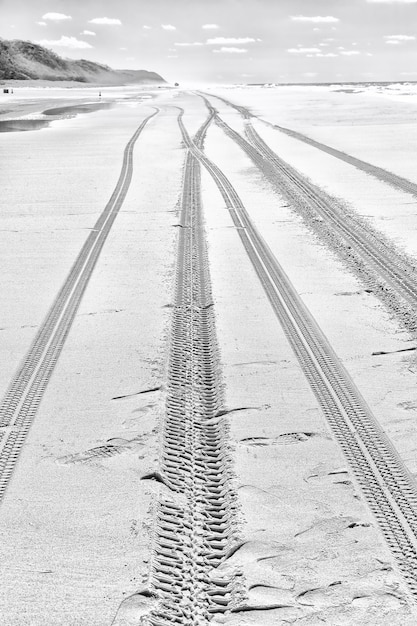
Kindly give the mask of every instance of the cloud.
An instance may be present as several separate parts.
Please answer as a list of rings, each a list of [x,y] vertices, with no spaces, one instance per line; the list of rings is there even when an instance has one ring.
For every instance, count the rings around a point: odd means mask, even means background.
[[[41,26],[47,26],[47,23],[43,21],[38,21],[35,23]]]
[[[37,41],[36,43],[43,46],[50,47],[62,47],[72,49],[83,49],[92,48],[93,46],[86,42],[78,40],[74,37],[63,36],[58,40],[45,40]]]
[[[312,78],[313,77],[317,76],[317,73],[315,72],[307,72],[303,74],[303,76]]]
[[[328,58],[333,57],[333,58],[338,56],[337,54],[329,52],[330,53],[318,53],[315,55],[313,56],[320,57],[326,57]]]
[[[297,48],[293,48],[287,49],[287,53],[288,52],[292,54],[306,54],[321,53],[321,52],[320,48],[316,47],[306,48],[308,47],[299,47]]]
[[[384,40],[385,39],[387,44],[397,44],[402,43],[408,41],[412,41],[416,39],[416,37],[415,36],[403,35],[387,35],[389,36],[384,36]]]
[[[90,36],[96,36],[96,34],[94,31],[86,30],[85,30],[80,33],[81,35]]]
[[[237,54],[242,54],[247,52],[247,49],[240,48],[234,47],[221,47],[223,48],[213,50],[213,53],[218,53]]]
[[[122,23],[119,19],[115,18],[101,17],[98,18],[94,18],[88,21],[91,23],[101,25],[121,25]]]
[[[148,25],[143,25],[142,28],[146,30],[150,30],[152,28]]]
[[[360,53],[360,52],[356,50],[344,50],[339,53],[342,55],[349,56],[353,56],[361,54]]]
[[[243,44],[250,43],[258,41],[262,41],[260,39],[256,39],[249,37],[242,37],[238,38],[228,37],[218,37],[214,38],[210,38],[205,42],[209,45],[235,44]]]
[[[72,17],[61,13],[48,12],[42,16],[42,20],[58,21],[72,20]]]
[[[185,43],[179,42],[181,43],[174,43],[175,46],[182,47],[188,47],[203,46],[204,44],[200,42],[183,42]]]
[[[297,15],[295,16],[290,16],[290,20],[297,22],[322,23],[335,23],[340,21],[339,18],[332,16],[309,16]]]
[[[219,29],[219,25],[215,24],[212,24],[208,23],[210,24],[205,24],[200,28],[207,30],[214,30]]]
[[[162,29],[166,30],[167,31],[172,31],[176,30],[176,27],[170,24],[161,24]]]

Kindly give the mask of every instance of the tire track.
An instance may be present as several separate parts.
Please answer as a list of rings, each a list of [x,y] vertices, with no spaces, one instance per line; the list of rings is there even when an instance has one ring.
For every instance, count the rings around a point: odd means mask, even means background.
[[[115,219],[123,203],[131,182],[133,167],[133,148],[139,136],[146,125],[159,111],[158,109],[142,122],[127,144],[124,152],[121,172],[117,183],[108,203],[91,231],[27,353],[11,382],[0,405],[0,502],[3,497],[16,465],[21,450],[60,354],[101,251]]]
[[[291,137],[316,148],[340,160],[345,162],[383,182],[399,190],[410,194],[417,198],[417,184],[388,170],[374,165],[337,149],[322,143],[310,137],[299,132],[273,123],[251,113],[247,108],[235,104],[221,97],[202,92],[206,96],[215,97],[236,110],[246,119],[249,120],[254,117],[268,126],[278,130]]]
[[[216,573],[216,569],[226,558],[236,538],[237,524],[235,517],[236,496],[232,487],[232,472],[227,443],[228,435],[227,424],[221,413],[223,395],[206,245],[201,202],[199,163],[191,151],[187,150],[184,174],[176,272],[175,303],[173,308],[170,353],[168,369],[166,412],[159,480],[165,486],[157,506],[150,586],[142,595],[155,598],[157,606],[145,617],[145,623],[151,626],[179,624],[183,626],[201,626],[209,624],[212,616],[231,610],[237,594],[238,577],[226,578]],[[201,146],[211,116],[197,132],[196,140]],[[180,121],[184,136],[190,141],[181,120],[183,112],[180,108]]]
[[[221,193],[244,246],[269,300],[298,359],[301,367],[326,417],[335,437],[347,458],[357,482],[381,530],[414,599],[417,600],[417,492],[415,482],[406,469],[396,451],[382,429],[324,335],[296,292],[282,268],[252,222],[238,195],[223,172],[196,146],[184,135],[184,140],[193,154],[206,168],[213,178]]]
[[[256,132],[249,120],[245,122],[247,140],[223,121],[209,102],[205,99],[207,105],[217,124],[251,159],[278,192],[285,197],[295,211],[300,214],[307,226],[331,248],[343,261],[385,304],[407,330],[414,333],[417,329],[417,301],[416,260],[395,248],[394,244],[380,233],[376,231],[364,220],[350,211],[337,200],[310,182],[296,170],[276,155]]]

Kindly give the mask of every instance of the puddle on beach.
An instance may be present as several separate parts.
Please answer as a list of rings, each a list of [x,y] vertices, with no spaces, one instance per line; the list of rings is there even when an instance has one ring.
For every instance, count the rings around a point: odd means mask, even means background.
[[[10,120],[0,120],[0,132],[12,132],[21,131],[36,130],[41,129],[47,127],[51,123],[47,120],[38,120],[26,119],[22,120],[16,119]]]
[[[62,119],[74,117],[79,114],[93,112],[104,109],[108,109],[115,106],[116,102],[99,102],[93,103],[71,105],[43,110],[42,115],[57,119]],[[43,129],[49,126],[53,119],[13,119],[9,120],[0,120],[0,132],[13,132],[35,130]]]
[[[88,113],[93,112],[104,109],[108,109],[112,107],[117,103],[114,102],[99,102],[95,103],[91,103],[66,106],[53,108],[45,110],[41,113],[44,115],[51,116],[74,116],[80,113]]]

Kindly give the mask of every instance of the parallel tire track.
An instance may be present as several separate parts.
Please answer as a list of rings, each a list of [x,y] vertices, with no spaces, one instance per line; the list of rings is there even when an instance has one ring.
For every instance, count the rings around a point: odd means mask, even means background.
[[[410,194],[417,198],[417,184],[407,179],[382,168],[365,161],[332,147],[315,140],[310,137],[299,132],[273,123],[251,113],[247,108],[235,104],[223,98],[209,94],[204,95],[215,97],[236,110],[247,120],[251,118],[255,117],[268,126],[278,130],[285,134],[302,142],[312,146],[332,156],[353,166],[358,169],[399,190]]]
[[[150,591],[158,600],[157,605],[146,618],[146,625],[165,626],[176,624],[183,626],[206,626],[210,621],[210,616],[232,610],[238,578],[225,578],[216,574],[216,569],[226,557],[236,538],[235,501],[236,497],[232,487],[231,463],[227,446],[227,426],[220,412],[222,405],[222,385],[219,370],[219,360],[200,194],[200,166],[192,153],[187,151],[184,176],[176,274],[175,304],[173,308],[170,355],[168,369],[166,412],[161,463],[161,480],[170,491],[164,490],[157,507]],[[201,146],[210,117],[195,136]],[[180,122],[184,140],[191,143],[181,120],[181,109]]]
[[[376,519],[414,598],[417,599],[417,493],[415,482],[406,469],[398,455],[324,335],[296,292],[282,268],[253,224],[238,195],[222,171],[206,157],[204,153],[188,140],[188,147],[206,168],[216,183],[230,212],[240,238],[277,316],[335,436],[346,456],[366,500]]]
[[[338,159],[345,162],[383,182],[399,190],[410,194],[417,198],[417,184],[409,180],[382,168],[362,160],[330,146],[328,146],[296,131],[268,122],[259,118],[263,123],[276,129],[289,136],[314,147]]]
[[[248,140],[244,138],[221,119],[208,101],[205,101],[220,128],[241,147],[272,184],[291,204],[313,230],[327,241],[335,252],[340,255],[363,280],[374,287],[377,294],[408,329],[413,332],[417,330],[417,279],[415,259],[400,252],[381,234],[371,228],[369,224],[348,211],[333,198],[307,180],[296,170],[276,155],[262,139],[251,125],[250,121],[246,120],[246,132]]]
[[[123,203],[131,181],[133,169],[133,148],[139,136],[149,120],[157,114],[157,110],[142,122],[127,144],[124,152],[121,172],[116,186],[110,199],[85,242],[66,279],[19,368],[12,380],[0,405],[0,500],[2,499],[13,472],[21,450],[65,341],[101,251],[115,219]]]

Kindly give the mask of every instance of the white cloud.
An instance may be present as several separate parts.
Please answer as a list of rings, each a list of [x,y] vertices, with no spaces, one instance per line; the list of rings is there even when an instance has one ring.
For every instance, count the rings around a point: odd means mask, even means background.
[[[101,25],[121,25],[122,23],[119,19],[115,18],[101,17],[98,18],[94,18],[88,21],[91,23]]]
[[[43,20],[58,21],[72,20],[72,17],[61,13],[50,12],[45,14],[42,17]]]
[[[167,55],[167,58],[171,59],[178,58],[178,56],[176,55]]]
[[[314,56],[319,57],[328,57],[326,58],[332,57],[336,57],[339,55],[329,52],[331,53],[319,53]]]
[[[214,30],[219,29],[219,25],[215,24],[204,24],[203,26],[202,24],[202,29],[209,30]]]
[[[349,56],[353,56],[361,54],[360,53],[360,52],[356,50],[344,50],[339,53],[342,55]]]
[[[174,43],[175,46],[182,47],[188,47],[203,46],[204,44],[200,42],[182,42],[178,43]]]
[[[290,20],[297,22],[322,23],[334,23],[339,22],[339,18],[332,16],[311,16],[297,15],[295,16],[290,16]]]
[[[318,75],[317,74],[316,72],[307,72],[303,74],[303,76],[312,78]]]
[[[62,47],[72,49],[83,49],[92,48],[93,46],[86,42],[78,40],[74,37],[63,36],[58,40],[45,40],[37,41],[36,43],[43,46],[50,47]]]
[[[398,45],[401,43],[397,40],[389,40],[385,42],[388,44],[393,45]]]
[[[262,41],[260,39],[256,39],[249,37],[242,37],[238,38],[228,37],[218,37],[212,38],[207,39],[206,43],[210,45],[234,44],[243,44],[250,43],[258,41]]]
[[[120,47],[119,49],[122,51],[126,51],[129,49],[126,47]]]
[[[96,36],[96,34],[94,31],[86,30],[85,30],[80,33],[81,35],[90,36]]]
[[[238,54],[242,54],[247,52],[247,49],[240,48],[234,47],[221,47],[223,48],[213,50],[214,53],[219,53]]]
[[[172,31],[176,30],[176,27],[170,24],[161,24],[162,29],[166,30],[167,31]]]
[[[403,35],[389,35],[384,37],[384,38],[388,44],[398,44],[407,41],[412,41],[416,39],[416,37],[415,36]]]
[[[35,23],[41,26],[47,26],[47,23],[43,21],[38,21]]]
[[[292,54],[308,54],[319,53],[321,52],[320,48],[316,47],[306,48],[308,47],[300,47],[296,48],[292,48],[286,50]]]
[[[142,28],[146,30],[150,30],[152,28],[148,25],[143,25],[143,26]]]

